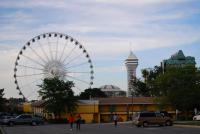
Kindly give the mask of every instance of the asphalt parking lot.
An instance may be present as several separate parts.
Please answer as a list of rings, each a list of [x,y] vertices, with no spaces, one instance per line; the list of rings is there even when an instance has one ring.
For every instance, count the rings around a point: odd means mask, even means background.
[[[3,127],[4,133],[5,134],[77,134],[75,133],[80,134],[200,134],[200,128],[184,126],[171,126],[165,127],[151,126],[146,128],[140,127],[142,128],[138,128],[134,126],[132,128],[131,124],[121,124],[116,128],[111,124],[83,124],[80,131],[78,131],[75,129],[72,131],[70,131],[69,126],[69,124],[63,124],[61,125],[50,125],[32,126],[28,126],[28,125],[9,127],[5,126]]]

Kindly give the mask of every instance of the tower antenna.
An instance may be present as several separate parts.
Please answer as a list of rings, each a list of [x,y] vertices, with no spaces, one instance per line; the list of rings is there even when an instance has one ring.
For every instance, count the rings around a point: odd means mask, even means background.
[[[133,43],[129,42],[129,50],[132,51],[132,44]]]

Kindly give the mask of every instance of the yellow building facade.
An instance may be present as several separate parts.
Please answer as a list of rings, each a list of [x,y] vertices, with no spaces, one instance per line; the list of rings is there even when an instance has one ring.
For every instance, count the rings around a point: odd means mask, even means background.
[[[79,100],[78,102],[78,106],[74,114],[75,117],[78,114],[80,114],[83,120],[84,118],[86,124],[87,123],[112,122],[112,116],[117,113],[119,121],[125,121],[130,120],[130,119],[135,112],[146,111],[166,111],[172,115],[173,116],[175,116],[175,111],[172,107],[168,106],[165,106],[167,107],[161,109],[159,104],[156,102],[154,98],[150,97],[133,97],[135,98],[127,97],[115,97],[111,98],[101,98],[93,100]],[[39,102],[30,103],[26,103],[24,106],[24,112],[26,112],[43,115],[47,118],[54,118],[53,114],[47,113],[44,112],[44,101],[37,101]],[[69,118],[69,113],[68,115],[67,113],[62,115],[62,118]]]
[[[137,112],[144,111],[166,111],[172,115],[173,116],[175,116],[175,111],[172,107],[168,106],[165,106],[167,107],[161,109],[159,104],[151,97],[133,97],[135,98],[127,97],[117,97],[113,98],[105,98],[99,99],[99,106],[100,112],[99,110],[100,117],[100,121],[103,122],[111,122],[112,120],[112,116],[117,113],[119,121],[126,121],[130,120],[133,114]]]

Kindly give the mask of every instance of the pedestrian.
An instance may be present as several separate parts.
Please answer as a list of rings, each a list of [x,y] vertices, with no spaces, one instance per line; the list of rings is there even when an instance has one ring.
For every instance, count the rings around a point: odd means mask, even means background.
[[[71,113],[69,118],[70,128],[71,132],[73,129],[73,125],[75,120],[72,114]]]
[[[78,114],[76,120],[76,129],[79,130],[80,130],[81,118],[80,114]]]
[[[117,114],[114,114],[113,116],[114,126],[117,127],[117,124],[118,118]]]

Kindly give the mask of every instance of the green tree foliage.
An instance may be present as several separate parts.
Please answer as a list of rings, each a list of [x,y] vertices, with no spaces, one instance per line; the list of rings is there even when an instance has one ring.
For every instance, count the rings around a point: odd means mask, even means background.
[[[55,77],[55,78],[48,79],[46,78],[44,79],[42,84],[38,86],[40,87],[39,94],[45,102],[45,109],[49,112],[55,113],[54,114],[55,116],[60,118],[62,112],[71,112],[75,111],[77,104],[77,100],[74,96],[74,94],[72,90],[72,88],[74,85],[75,84],[71,81],[67,81],[59,80],[61,79]]]
[[[135,93],[136,96],[142,96],[147,97],[151,96],[151,94],[149,88],[148,89],[147,84],[142,81],[138,79],[137,81],[136,79],[135,86],[136,86]]]
[[[4,89],[0,89],[0,111],[4,111],[5,102],[5,98],[3,97],[4,95]]]
[[[192,110],[195,108],[200,108],[200,71],[199,71],[194,67],[188,66],[184,66],[186,67],[181,67],[177,68],[177,67],[172,68],[168,68],[164,74],[158,76],[155,80],[151,82],[152,91],[153,95],[159,97],[163,98],[161,103],[168,103],[172,105],[176,108],[183,111],[187,111]]]
[[[162,74],[163,72],[163,71],[161,66],[154,66],[154,68],[144,69],[142,71],[142,76],[144,79],[146,84],[147,83],[148,83],[156,79],[156,77]]]
[[[154,66],[154,68],[143,69],[142,72],[142,76],[144,79],[144,83],[146,83],[142,85],[146,87],[147,88],[142,87],[138,89],[142,90],[146,90],[144,91],[148,90],[148,94],[149,96],[153,96],[153,93],[152,92],[154,89],[155,88],[153,83],[155,79],[159,76],[163,74],[163,70],[161,66]]]
[[[90,99],[90,97],[96,98],[101,97],[107,97],[105,93],[100,90],[100,88],[90,88],[92,89],[87,89],[83,92],[81,92],[79,98],[82,99]]]
[[[133,96],[138,96],[136,97],[141,96],[147,97],[150,96],[150,92],[149,88],[148,88],[146,83],[140,80],[141,79],[132,78],[130,82],[131,82],[131,88],[133,92],[132,91]]]

